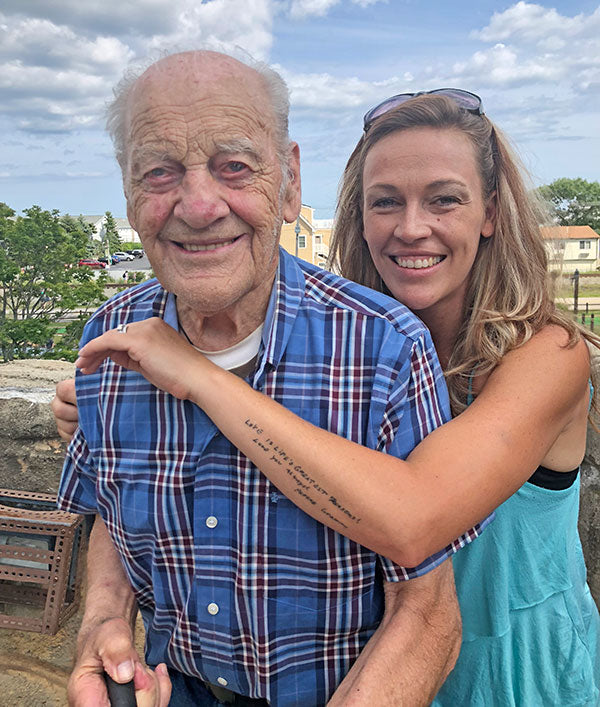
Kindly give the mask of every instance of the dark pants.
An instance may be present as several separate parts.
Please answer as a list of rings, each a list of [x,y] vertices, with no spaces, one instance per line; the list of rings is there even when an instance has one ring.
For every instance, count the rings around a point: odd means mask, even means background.
[[[203,682],[197,678],[191,677],[170,668],[169,674],[172,685],[172,692],[169,707],[218,707],[224,703],[219,701],[206,686]],[[238,707],[268,707],[269,703],[265,700],[261,699],[256,699],[235,694],[233,702],[228,703]]]

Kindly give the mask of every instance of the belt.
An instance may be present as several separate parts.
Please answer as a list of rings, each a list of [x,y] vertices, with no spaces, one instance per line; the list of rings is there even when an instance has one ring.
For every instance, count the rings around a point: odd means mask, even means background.
[[[204,682],[205,687],[211,692],[216,699],[223,704],[238,705],[245,707],[255,706],[257,707],[268,706],[269,704],[266,700],[259,698],[252,698],[238,694],[224,687],[206,682]]]
[[[234,704],[236,696],[236,693],[221,686],[211,684],[207,682],[203,682],[209,691],[214,695],[216,699],[225,704]]]

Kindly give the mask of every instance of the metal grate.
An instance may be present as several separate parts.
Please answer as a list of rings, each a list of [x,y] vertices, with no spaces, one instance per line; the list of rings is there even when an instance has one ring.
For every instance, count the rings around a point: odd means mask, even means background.
[[[56,507],[56,497],[50,494],[0,489],[0,627],[55,634],[61,625],[77,610],[80,599],[82,552],[85,543],[84,516],[60,511]]]

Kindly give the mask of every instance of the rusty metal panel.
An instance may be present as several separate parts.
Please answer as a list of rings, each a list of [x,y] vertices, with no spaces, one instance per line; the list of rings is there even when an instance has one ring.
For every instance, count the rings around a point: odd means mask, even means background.
[[[74,613],[80,601],[82,568],[85,542],[84,517],[56,509],[56,497],[50,494],[0,489],[0,627],[54,634],[66,619]]]

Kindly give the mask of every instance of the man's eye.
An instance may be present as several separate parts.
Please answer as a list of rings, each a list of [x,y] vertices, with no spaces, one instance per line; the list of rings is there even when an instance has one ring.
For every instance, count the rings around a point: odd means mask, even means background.
[[[151,170],[145,174],[146,179],[147,178],[159,178],[165,176],[167,173],[166,169],[161,167],[158,167]]]
[[[248,166],[244,163],[239,161],[231,161],[226,163],[225,167],[225,171],[231,174],[239,174],[244,172],[244,171],[248,170]]]

